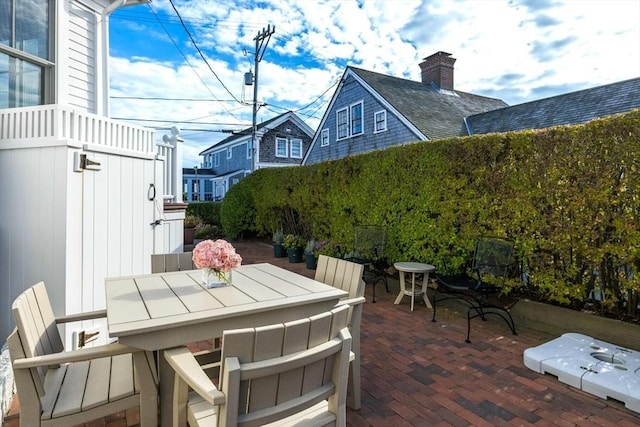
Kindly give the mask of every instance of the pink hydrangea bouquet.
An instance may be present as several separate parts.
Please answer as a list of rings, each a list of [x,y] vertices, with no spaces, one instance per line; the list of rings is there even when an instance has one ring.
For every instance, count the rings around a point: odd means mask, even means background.
[[[193,250],[192,258],[195,266],[200,269],[203,269],[203,280],[206,285],[211,285],[213,280],[211,276],[215,275],[219,281],[230,282],[230,272],[241,265],[242,259],[240,255],[236,253],[235,249],[228,241],[221,239],[217,240],[205,240],[197,244]]]

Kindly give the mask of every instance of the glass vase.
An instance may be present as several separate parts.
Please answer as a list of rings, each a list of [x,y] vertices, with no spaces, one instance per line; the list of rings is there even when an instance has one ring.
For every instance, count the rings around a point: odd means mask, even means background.
[[[232,271],[226,272],[226,273],[215,269],[203,268],[202,271],[202,281],[206,288],[216,288],[226,286],[230,284],[231,282]]]

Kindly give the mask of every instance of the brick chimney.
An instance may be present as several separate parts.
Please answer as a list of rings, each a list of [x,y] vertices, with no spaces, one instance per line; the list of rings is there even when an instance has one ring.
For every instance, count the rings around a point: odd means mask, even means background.
[[[423,62],[419,64],[421,71],[421,83],[428,84],[434,83],[441,89],[452,91],[454,90],[454,64],[456,59],[451,57],[451,54],[440,51],[425,58]]]

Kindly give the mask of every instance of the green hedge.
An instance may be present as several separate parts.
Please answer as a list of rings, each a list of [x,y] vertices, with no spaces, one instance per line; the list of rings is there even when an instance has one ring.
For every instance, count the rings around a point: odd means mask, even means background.
[[[287,232],[296,231],[319,240],[327,239],[349,245],[353,243],[353,229],[357,224],[385,225],[389,229],[388,261],[427,261],[442,269],[446,263],[451,270],[463,270],[467,264],[474,240],[478,235],[493,235],[512,238],[516,242],[518,271],[510,286],[520,286],[519,276],[526,275],[530,286],[544,297],[561,303],[584,302],[595,285],[605,293],[607,309],[631,313],[634,304],[627,303],[640,288],[637,272],[640,267],[640,231],[637,223],[640,210],[640,111],[593,121],[584,125],[422,142],[304,167],[261,169],[229,190],[222,205],[225,233],[232,226],[234,235],[247,230],[266,236],[280,226]]]
[[[196,216],[200,218],[203,222],[205,224],[221,227],[221,220],[220,216],[221,202],[209,201],[203,202],[194,202],[189,204],[187,208],[186,214]]]

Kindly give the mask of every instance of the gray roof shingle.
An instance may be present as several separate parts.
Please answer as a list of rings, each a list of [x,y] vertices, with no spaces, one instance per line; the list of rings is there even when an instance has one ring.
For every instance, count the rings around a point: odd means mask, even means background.
[[[640,78],[632,79],[521,104],[473,115],[467,118],[467,123],[471,134],[478,134],[547,128],[552,126],[581,124],[600,117],[627,112],[640,107]]]
[[[506,107],[506,103],[501,100],[458,91],[440,91],[434,86],[415,81],[390,76],[353,67],[349,67],[364,81],[425,135],[430,139],[439,139],[467,135],[467,131],[464,125],[464,118],[470,115]]]

